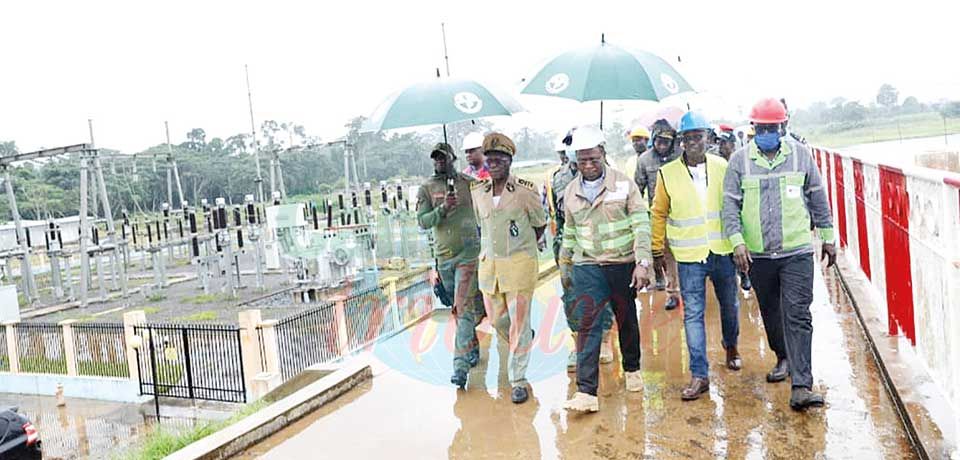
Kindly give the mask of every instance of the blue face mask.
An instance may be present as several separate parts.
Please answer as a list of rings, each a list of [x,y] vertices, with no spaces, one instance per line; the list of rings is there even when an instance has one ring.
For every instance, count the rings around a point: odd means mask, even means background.
[[[760,150],[766,152],[774,151],[779,147],[780,141],[780,132],[766,132],[764,133],[759,133],[754,136],[754,141]]]

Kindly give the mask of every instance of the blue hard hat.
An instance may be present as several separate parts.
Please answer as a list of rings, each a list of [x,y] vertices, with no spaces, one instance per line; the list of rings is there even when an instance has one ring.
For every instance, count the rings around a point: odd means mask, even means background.
[[[701,130],[710,130],[711,128],[710,124],[706,117],[697,112],[689,111],[682,116],[679,125],[678,133],[683,133],[688,131]]]

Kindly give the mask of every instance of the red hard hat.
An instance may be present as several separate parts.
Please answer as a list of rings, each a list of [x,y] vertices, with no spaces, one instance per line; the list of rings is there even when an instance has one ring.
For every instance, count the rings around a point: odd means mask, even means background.
[[[785,107],[779,100],[772,98],[767,98],[756,103],[753,107],[750,114],[750,121],[759,124],[778,124],[787,121],[787,111]]]
[[[722,124],[722,123],[718,126],[721,131],[726,132],[730,132],[734,131],[734,127],[727,124]]]

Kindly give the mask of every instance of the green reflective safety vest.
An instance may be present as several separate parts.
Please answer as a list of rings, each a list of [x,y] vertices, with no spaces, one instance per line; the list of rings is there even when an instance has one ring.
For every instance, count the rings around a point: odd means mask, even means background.
[[[670,200],[666,229],[666,234],[672,254],[678,262],[699,262],[707,259],[710,252],[719,255],[731,254],[733,250],[732,243],[722,235],[721,211],[723,198],[723,183],[727,168],[727,161],[715,155],[706,155],[707,187],[705,209],[683,157],[678,158],[663,166],[660,170],[661,177]]]

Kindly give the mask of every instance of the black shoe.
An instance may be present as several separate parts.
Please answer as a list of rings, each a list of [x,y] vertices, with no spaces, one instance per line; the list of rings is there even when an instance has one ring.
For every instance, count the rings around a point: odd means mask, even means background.
[[[464,371],[455,371],[452,377],[451,376],[450,382],[461,389],[464,389],[467,382],[467,373]]]
[[[777,363],[773,369],[767,374],[766,378],[767,382],[772,383],[779,382],[785,380],[790,373],[787,359],[779,359]]]
[[[655,290],[660,291],[664,291],[665,289],[665,281],[662,279],[657,279],[655,283]]]
[[[678,307],[679,303],[678,298],[674,296],[669,296],[665,304],[665,310],[669,311],[674,309]]]
[[[748,275],[743,273],[740,274],[741,278],[741,289],[745,291],[748,291],[752,289],[752,284],[750,279]]]
[[[792,389],[792,393],[790,401],[790,407],[797,411],[802,411],[809,407],[822,407],[824,404],[824,399],[822,395],[812,392],[809,388],[801,387],[796,387]]]
[[[518,386],[513,388],[512,393],[512,402],[516,404],[524,403],[528,398],[528,392],[525,386]]]
[[[478,365],[480,359],[480,355],[479,350],[474,350],[473,352],[468,352],[465,358],[469,366],[472,368]]]

